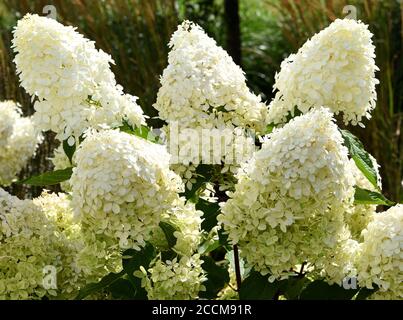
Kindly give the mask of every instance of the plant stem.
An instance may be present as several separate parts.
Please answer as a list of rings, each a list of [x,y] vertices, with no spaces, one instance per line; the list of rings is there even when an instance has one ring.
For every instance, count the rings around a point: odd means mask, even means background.
[[[240,267],[239,257],[239,253],[238,246],[236,245],[233,246],[234,256],[235,272],[236,276],[237,288],[238,293],[239,293],[242,281]]]
[[[305,275],[303,273],[305,265],[308,263],[304,262],[303,262],[301,266],[301,268],[299,272],[299,277],[303,277]]]

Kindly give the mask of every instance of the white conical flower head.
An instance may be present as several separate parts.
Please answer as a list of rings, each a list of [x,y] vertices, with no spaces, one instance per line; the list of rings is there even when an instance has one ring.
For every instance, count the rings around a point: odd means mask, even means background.
[[[118,244],[123,248],[132,248],[139,249],[149,239],[151,231],[158,226],[163,212],[170,208],[171,203],[178,197],[177,192],[181,190],[180,178],[169,170],[169,156],[164,147],[150,142],[136,136],[114,130],[104,130],[100,132],[89,132],[75,155],[76,167],[71,178],[73,205],[76,213],[81,219],[85,232],[94,233],[108,239],[111,244]]]
[[[223,206],[219,220],[223,225],[233,243],[239,243],[247,262],[263,273],[271,273],[275,276],[285,275],[290,269],[304,261],[312,262],[327,255],[336,244],[344,227],[343,214],[351,203],[354,194],[353,181],[349,167],[347,149],[342,145],[343,139],[328,109],[320,108],[292,120],[282,128],[276,130],[265,139],[261,149],[243,168],[238,175],[238,182],[233,193],[229,193],[230,198]]]
[[[21,112],[18,106],[15,102],[11,101],[4,101],[0,103],[0,148],[7,147],[9,139],[13,133],[14,124],[20,117]]]
[[[15,61],[21,84],[28,93],[39,98],[35,105],[35,120],[38,126],[44,131],[51,130],[57,133],[59,139],[64,140],[73,135],[77,140],[87,128],[105,125],[112,127],[122,125],[122,118],[126,119],[133,125],[139,125],[145,121],[141,108],[137,105],[135,97],[124,94],[122,88],[116,84],[114,75],[110,69],[110,64],[114,62],[111,57],[101,50],[96,49],[94,43],[85,38],[72,27],[65,26],[54,20],[36,15],[27,14],[24,18],[19,21],[14,31],[13,48],[16,53]]]
[[[381,213],[374,213],[373,219],[362,233],[364,241],[361,245],[361,251],[357,262],[358,279],[360,286],[370,288],[376,285],[380,288],[376,294],[375,298],[399,299],[403,299],[403,205],[399,204]]]
[[[367,26],[361,22],[350,19],[337,19],[328,27],[315,35],[300,48],[297,54],[290,55],[281,65],[281,69],[275,78],[275,87],[278,91],[269,108],[268,122],[277,124],[285,121],[289,112],[293,113],[296,106],[300,112],[305,113],[313,107],[325,106],[331,109],[335,114],[342,113],[345,123],[357,124],[361,122],[363,117],[370,118],[370,112],[376,107],[376,92],[375,87],[378,81],[375,77],[375,73],[378,69],[375,64],[375,48],[372,43],[372,35]]]
[[[173,35],[169,44],[171,48],[168,59],[169,66],[164,70],[161,80],[161,87],[154,107],[159,111],[159,116],[168,122],[177,121],[186,127],[199,126],[203,128],[217,127],[226,122],[231,122],[236,126],[249,127],[259,132],[264,131],[267,108],[260,98],[252,93],[247,87],[244,73],[240,67],[236,65],[227,52],[217,45],[214,39],[210,38],[198,25],[186,21],[181,24]]]
[[[35,153],[40,142],[42,142],[42,136],[35,128],[31,118],[21,116],[20,106],[12,101],[7,101],[3,102],[0,102],[0,185],[6,186],[10,184],[24,167],[28,161]]]

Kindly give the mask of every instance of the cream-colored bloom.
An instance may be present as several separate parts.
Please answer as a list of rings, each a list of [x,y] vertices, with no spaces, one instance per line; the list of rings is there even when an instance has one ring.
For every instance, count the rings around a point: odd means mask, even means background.
[[[362,233],[364,239],[361,245],[361,251],[357,262],[358,278],[359,284],[364,287],[373,288],[374,283],[380,288],[374,298],[380,298],[403,299],[403,205],[397,205],[381,213],[375,213],[373,219]]]
[[[54,223],[60,238],[59,246],[62,253],[62,268],[58,275],[58,298],[69,299],[75,298],[80,290],[86,285],[99,282],[105,276],[111,272],[120,272],[122,268],[121,259],[121,253],[119,249],[115,247],[108,247],[106,242],[82,231],[82,226],[81,221],[74,216],[74,212],[70,195],[49,193],[45,191],[41,196],[32,200],[35,204],[41,207],[48,219]]]
[[[9,140],[13,133],[14,125],[18,120],[21,116],[21,112],[18,105],[12,101],[4,101],[0,103],[0,122],[1,120],[0,129],[0,148],[5,148],[8,144]]]
[[[161,80],[161,87],[154,107],[159,111],[159,117],[169,122],[176,121],[189,128],[199,126],[203,128],[219,127],[224,123],[231,123],[236,126],[248,127],[262,133],[265,129],[265,119],[267,108],[260,98],[252,93],[247,87],[244,73],[241,69],[223,49],[216,44],[215,40],[209,37],[198,25],[185,21],[179,26],[177,31],[173,34],[169,45],[171,49],[168,59],[169,66],[164,70]]]
[[[147,271],[143,267],[141,272],[137,272],[136,275],[142,278],[142,286],[147,290],[148,299],[153,300],[186,300],[197,299],[200,291],[205,289],[201,282],[205,281],[204,272],[201,266],[202,262],[199,255],[197,254],[190,257],[185,256],[180,258],[175,258],[172,260],[164,261],[158,256],[151,264]]]
[[[370,118],[370,112],[376,107],[376,96],[375,85],[380,82],[375,78],[375,73],[378,69],[375,64],[375,48],[372,43],[372,35],[367,25],[351,19],[336,20],[328,27],[315,35],[300,48],[297,54],[290,55],[281,65],[281,70],[276,76],[274,88],[278,90],[276,95],[269,108],[268,122],[277,124],[285,121],[289,112],[293,113],[295,105],[303,114],[314,107],[326,106],[332,110],[335,114],[342,113],[345,123],[349,122],[353,124],[361,123],[362,118]]]
[[[337,244],[344,227],[343,214],[352,201],[354,193],[353,185],[346,148],[342,145],[343,140],[330,112],[324,108],[318,108],[304,115],[293,119],[281,129],[277,129],[264,140],[262,147],[238,174],[238,181],[234,192],[229,192],[230,199],[222,205],[222,213],[218,218],[228,233],[231,243],[239,243],[246,261],[263,274],[270,273],[276,277],[287,275],[290,269],[304,261],[309,261],[314,264],[316,260],[326,257]]]
[[[357,240],[353,239],[348,228],[344,227],[339,234],[336,245],[327,255],[320,259],[315,264],[315,270],[313,270],[313,274],[325,279],[328,283],[342,286],[349,283],[352,279],[356,279],[357,275],[356,261],[360,251],[360,244]]]
[[[171,207],[164,213],[162,215],[162,221],[171,225],[176,230],[173,235],[176,239],[176,242],[172,249],[177,254],[190,257],[197,250],[200,243],[202,234],[201,227],[203,212],[195,209],[195,205],[190,202],[186,203],[186,199],[179,197],[171,203]],[[165,235],[160,227],[158,227],[153,230],[150,242],[160,250],[164,251],[170,249]]]
[[[19,105],[12,101],[6,101],[4,102],[0,102],[0,185],[7,186],[12,182],[27,163],[30,158],[34,155],[39,144],[42,140],[42,136],[34,127],[31,118],[22,117],[20,107]]]
[[[164,147],[150,142],[136,136],[114,130],[104,130],[100,132],[90,132],[75,154],[75,161],[77,165],[74,169],[71,179],[73,204],[76,213],[81,219],[84,231],[98,236],[111,244],[125,248],[131,248],[140,249],[149,238],[151,232],[160,222],[162,213],[171,208],[171,202],[178,197],[177,192],[181,190],[181,183],[179,177],[169,170],[169,156]]]
[[[86,39],[72,27],[65,26],[54,20],[36,15],[27,14],[24,18],[19,21],[14,31],[13,47],[16,54],[15,61],[22,85],[28,93],[39,98],[34,107],[36,111],[34,115],[35,121],[42,131],[52,130],[57,133],[57,138],[62,141],[69,138],[70,144],[74,143],[73,137],[77,140],[87,128],[115,127],[122,124],[123,119],[127,120],[130,124],[138,126],[144,122],[144,117],[141,109],[136,102],[137,98],[123,93],[122,87],[116,84],[115,76],[110,69],[110,64],[114,63],[111,57],[101,50],[97,50],[93,42]]]
[[[57,272],[57,278],[54,283],[57,287],[57,279],[63,278],[64,267],[70,268],[63,265],[64,260],[65,238],[59,231],[54,221],[47,216],[40,206],[36,204],[31,200],[21,200],[9,194],[0,188],[0,300],[9,299],[40,299],[45,296],[52,297],[59,295],[60,291],[54,286],[45,287],[43,284],[45,267],[53,267]]]
[[[81,228],[78,222],[74,220],[70,198],[64,194],[53,194],[45,192],[39,197],[32,200],[22,200],[10,195],[0,188],[0,300],[7,299],[40,299],[46,297],[52,299],[73,299],[82,287],[89,283],[98,281],[109,272],[117,270],[113,266],[121,262],[117,254],[114,261],[102,255],[102,250],[93,251],[87,249],[87,245],[81,235]],[[44,284],[46,276],[53,277],[49,287]],[[91,249],[102,246],[99,242],[93,241]],[[55,274],[50,274],[45,270],[50,270],[54,268]]]

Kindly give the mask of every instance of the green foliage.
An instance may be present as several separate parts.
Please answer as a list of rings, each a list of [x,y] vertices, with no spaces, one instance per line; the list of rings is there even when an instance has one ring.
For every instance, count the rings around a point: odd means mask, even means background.
[[[119,273],[111,273],[102,278],[98,283],[90,284],[81,289],[79,293],[76,298],[76,300],[81,300],[91,295],[99,292],[107,288],[115,282],[122,278],[126,272],[122,271]]]
[[[198,193],[207,182],[209,182],[213,174],[211,165],[200,164],[196,169],[196,174],[197,176],[195,184],[194,182],[190,190],[186,189],[183,195],[188,200],[192,202],[197,203],[199,199],[198,198]]]
[[[111,294],[113,299],[126,300],[133,300],[137,293],[136,287],[128,280],[121,278],[120,278],[115,281],[109,285],[108,290]],[[141,300],[145,300],[146,296],[145,294],[144,299]],[[146,294],[145,290],[142,290],[145,292],[142,292]],[[141,288],[142,289],[140,285],[139,288]]]
[[[396,204],[395,202],[389,200],[383,195],[381,193],[375,192],[365,189],[360,188],[356,186],[355,189],[355,196],[354,203],[357,204],[362,204],[379,205],[392,206]]]
[[[355,300],[365,300],[371,296],[373,294],[379,289],[376,285],[374,285],[374,289],[362,288],[359,291],[355,298]]]
[[[44,173],[40,175],[31,177],[21,181],[17,183],[20,184],[25,184],[35,186],[44,186],[55,185],[65,181],[69,180],[71,176],[73,171],[73,167],[69,167],[71,168],[68,168],[51,172]]]
[[[143,125],[139,127],[134,128],[125,121],[124,122],[123,126],[119,127],[119,130],[126,133],[131,134],[149,141],[153,143],[159,143],[159,137],[154,134],[152,130],[148,127]]]
[[[147,296],[146,291],[141,286],[141,280],[133,275],[135,271],[137,271],[143,266],[146,270],[157,253],[151,244],[147,243],[145,247],[140,252],[133,249],[126,250],[122,256],[122,264],[123,270],[118,273],[110,273],[104,277],[97,283],[89,284],[80,290],[79,294],[77,295],[76,300],[81,300],[89,296],[103,291],[111,293],[114,298],[119,299],[129,299],[144,300]]]
[[[128,279],[135,291],[135,293],[132,299],[142,300],[146,299],[147,295],[145,289],[141,287],[141,279],[134,276],[134,272],[139,270],[141,266],[147,269],[151,262],[155,257],[156,253],[155,249],[151,244],[147,243],[145,247],[141,251],[137,251],[132,249],[126,250],[123,254],[123,258],[122,263],[123,269],[127,275]]]
[[[69,145],[67,140],[64,140],[62,145],[63,147],[63,149],[70,162],[71,166],[72,164],[72,159],[74,154],[76,150],[76,146],[75,142],[72,146]]]
[[[170,248],[174,247],[176,245],[177,239],[174,234],[177,230],[178,232],[178,228],[177,228],[171,224],[163,221],[161,221],[159,225],[160,227],[163,231],[167,241]]]
[[[252,270],[247,278],[243,281],[239,292],[239,296],[241,300],[271,300],[275,298],[278,293],[280,289],[280,281],[269,282],[268,277],[262,276],[259,272]]]
[[[317,280],[310,283],[302,292],[300,296],[300,300],[351,300],[358,291],[358,289],[345,289],[336,284],[330,285],[322,280]]]
[[[202,257],[203,261],[202,267],[205,271],[207,276],[207,281],[203,283],[207,290],[200,292],[200,297],[207,299],[212,299],[216,298],[219,291],[224,288],[225,285],[229,283],[229,279],[230,281],[228,270],[226,265],[220,265],[214,261],[211,257],[207,256]]]
[[[363,145],[359,139],[350,132],[346,130],[341,130],[342,135],[344,139],[344,142],[349,151],[351,157],[354,161],[358,168],[371,183],[375,188],[379,190],[378,181],[380,178],[378,175],[377,171],[369,153],[365,150]]]
[[[219,213],[220,209],[219,204],[217,203],[212,203],[207,201],[203,199],[199,199],[199,200],[196,205],[196,210],[200,210],[204,213],[203,216],[202,229],[208,232],[214,227],[217,225],[217,217]]]
[[[312,281],[305,276],[303,275],[298,275],[296,276],[291,277],[285,281],[284,281],[282,286],[281,287],[282,293],[287,300],[296,300],[300,298],[301,293],[307,286]]]
[[[203,255],[207,254],[221,247],[220,241],[219,240],[215,240],[211,241],[211,239],[208,239],[202,243],[199,248],[199,253]]]

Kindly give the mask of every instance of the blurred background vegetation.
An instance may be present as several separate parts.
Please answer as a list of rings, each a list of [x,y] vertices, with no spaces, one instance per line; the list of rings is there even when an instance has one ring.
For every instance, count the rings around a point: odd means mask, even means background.
[[[154,118],[157,112],[152,108],[159,85],[159,77],[167,63],[168,42],[171,35],[182,20],[189,19],[199,24],[227,50],[245,71],[251,89],[269,102],[273,95],[272,88],[275,74],[279,69],[281,61],[291,53],[296,52],[305,41],[336,18],[343,18],[349,13],[342,10],[347,5],[355,5],[357,18],[367,23],[374,36],[377,53],[377,64],[381,70],[377,75],[381,83],[378,87],[378,104],[371,121],[366,121],[366,128],[349,128],[360,137],[366,147],[380,162],[385,194],[394,200],[403,200],[403,141],[402,137],[403,95],[402,55],[403,31],[402,23],[403,11],[403,1],[397,0],[98,0],[0,0],[0,100],[11,99],[21,102],[26,115],[33,114],[29,96],[19,86],[13,63],[13,55],[10,49],[11,32],[18,19],[28,12],[46,15],[43,11],[44,6],[53,5],[57,8],[57,21],[78,27],[78,31],[96,42],[98,47],[112,55],[116,62],[113,68],[118,81],[127,92],[139,97],[139,102],[146,114]],[[52,134],[48,133],[46,141],[21,176],[51,170],[51,165],[48,160],[56,143]],[[12,186],[12,192],[20,196],[35,195],[41,190],[23,188],[19,186]],[[157,127],[160,123],[158,119],[151,119],[150,124]]]

